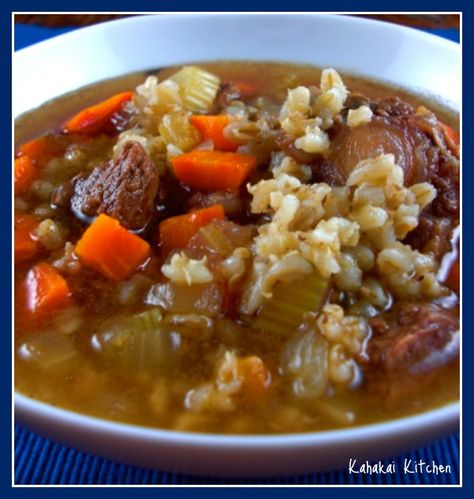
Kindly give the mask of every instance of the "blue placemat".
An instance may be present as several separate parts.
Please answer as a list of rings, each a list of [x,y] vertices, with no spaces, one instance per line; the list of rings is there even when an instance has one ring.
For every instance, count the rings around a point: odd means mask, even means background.
[[[73,27],[68,27],[54,28],[18,23],[15,26],[14,47],[15,51],[24,48],[28,46],[65,33],[77,29]]]
[[[200,477],[175,473],[167,473],[156,470],[149,470],[118,463],[80,452],[45,439],[17,425],[15,432],[15,484],[115,484],[119,485],[142,484],[150,485],[181,484],[335,484],[396,484],[417,485],[421,484],[454,485],[459,483],[459,435],[453,435],[440,441],[435,444],[395,458],[383,461],[385,467],[394,460],[396,473],[390,474],[350,474],[347,469],[336,471],[295,476],[290,476],[268,479],[228,479],[212,477]],[[416,463],[436,463],[450,466],[450,473],[403,473],[406,458],[411,460],[411,468]]]
[[[460,33],[458,29],[452,28],[454,29],[448,28],[450,29],[423,29],[425,32],[439,36],[450,40],[459,43],[460,41]]]
[[[270,479],[227,479],[212,477],[199,477],[175,473],[169,473],[130,466],[86,454],[44,438],[16,424],[14,439],[14,480],[16,484],[112,484],[123,485],[138,484],[149,485],[184,484],[355,484],[455,485],[459,483],[459,434],[457,433],[434,444],[394,458],[383,461],[386,467],[393,460],[396,464],[396,474],[350,474],[347,469],[336,471]],[[17,50],[46,39],[72,30],[74,28],[47,28],[20,24],[15,26],[15,35],[14,46]],[[409,460],[413,463],[436,463],[451,467],[449,473],[403,473],[405,460]],[[459,42],[459,31],[454,29],[432,30],[425,31]]]

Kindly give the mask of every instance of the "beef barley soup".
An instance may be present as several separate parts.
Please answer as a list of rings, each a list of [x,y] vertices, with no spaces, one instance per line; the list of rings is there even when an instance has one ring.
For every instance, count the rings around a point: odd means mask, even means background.
[[[374,82],[324,69],[276,63],[221,62],[137,73],[78,90],[19,117],[15,125],[14,202],[15,308],[15,386],[20,393],[51,404],[107,419],[178,430],[229,433],[281,433],[324,430],[394,419],[444,405],[459,398],[459,169],[458,118],[432,101]]]

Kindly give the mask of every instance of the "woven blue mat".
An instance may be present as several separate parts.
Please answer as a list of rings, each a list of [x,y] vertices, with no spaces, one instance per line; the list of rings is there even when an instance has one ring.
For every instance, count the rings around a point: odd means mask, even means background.
[[[352,484],[396,484],[417,485],[421,484],[454,485],[459,483],[459,435],[453,435],[432,445],[393,459],[384,460],[385,466],[395,460],[397,473],[392,474],[354,475],[345,470],[296,476],[267,479],[227,479],[211,477],[199,477],[175,473],[168,473],[125,465],[80,452],[45,439],[17,425],[15,432],[15,484],[99,484],[122,485],[138,484],[149,485],[192,484]],[[403,472],[405,459],[411,459],[413,463],[422,461],[426,463],[434,462],[451,468],[451,472],[435,474],[419,473],[409,474]]]
[[[417,485],[421,484],[440,485],[459,485],[459,434],[455,434],[432,445],[418,449],[405,455],[382,461],[386,465],[395,460],[397,472],[392,474],[351,474],[346,470],[269,479],[227,479],[212,477],[202,477],[144,469],[111,461],[77,451],[42,437],[16,424],[15,428],[14,477],[15,484],[95,484],[128,485],[136,484],[151,485],[196,484],[325,484],[396,484]],[[26,25],[16,25],[15,30],[15,51],[48,38],[70,31],[72,28],[48,28]],[[451,468],[451,473],[419,473],[409,474],[403,472],[405,459],[411,459],[413,463],[422,461],[426,463],[434,462]],[[438,30],[425,30],[426,31],[459,42],[459,31],[454,29]]]

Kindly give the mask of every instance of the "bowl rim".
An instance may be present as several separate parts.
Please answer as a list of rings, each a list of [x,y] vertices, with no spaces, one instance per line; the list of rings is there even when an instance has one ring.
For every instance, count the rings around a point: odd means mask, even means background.
[[[230,442],[238,448],[246,448],[256,445],[265,448],[283,445],[288,446],[311,446],[315,444],[321,444],[360,440],[375,439],[384,435],[406,431],[411,433],[424,428],[428,425],[436,426],[454,424],[459,421],[460,407],[459,401],[449,403],[443,406],[416,414],[390,420],[345,428],[317,431],[300,432],[279,434],[272,433],[266,434],[233,434],[198,432],[166,429],[110,420],[51,405],[49,403],[34,399],[15,391],[14,402],[15,412],[34,412],[36,417],[60,420],[69,425],[88,427],[102,433],[115,433],[120,432],[121,436],[138,437],[149,440],[160,441],[171,440],[175,443],[198,445],[209,443],[218,447],[227,447]]]
[[[36,417],[48,418],[70,425],[75,425],[110,434],[119,432],[122,436],[153,440],[157,442],[169,441],[181,445],[211,445],[218,448],[228,447],[230,442],[236,448],[249,448],[257,445],[262,449],[277,447],[282,445],[292,447],[308,447],[316,444],[339,443],[346,441],[373,440],[395,433],[414,433],[428,426],[438,427],[459,422],[462,404],[462,399],[419,413],[385,421],[338,429],[280,434],[241,434],[204,433],[157,428],[105,419],[63,408],[35,399],[16,391],[13,384],[14,377],[12,374],[12,408],[14,412],[13,423],[19,415],[32,414]],[[360,12],[311,12],[305,13],[271,12],[213,12],[189,12],[187,13],[166,13],[171,15],[161,17],[163,23],[168,18],[210,17],[234,15],[252,17],[280,16],[290,18],[294,17],[319,16],[337,17],[341,23],[368,25],[384,25],[384,29],[402,33],[410,32],[410,36],[415,36],[445,49],[460,51],[460,47],[457,43],[411,27],[403,26],[384,21],[348,15]],[[17,64],[23,58],[64,40],[80,39],[86,33],[93,33],[101,31],[105,25],[115,24],[123,26],[156,18],[160,13],[146,12],[136,16],[117,19],[75,30],[15,51],[13,57]],[[14,342],[12,342],[12,357],[14,357]]]
[[[409,26],[398,24],[383,20],[362,17],[363,12],[352,11],[338,12],[335,11],[331,12],[148,12],[132,13],[137,15],[115,19],[79,28],[33,44],[23,48],[14,52],[14,56],[42,49],[50,45],[58,43],[58,38],[62,40],[84,36],[84,30],[89,33],[98,32],[102,30],[104,26],[108,26],[114,24],[133,24],[137,22],[149,22],[136,20],[153,19],[161,15],[160,19],[175,18],[183,18],[198,17],[203,18],[232,16],[245,17],[276,17],[301,18],[310,16],[317,17],[325,17],[343,19],[337,22],[357,23],[375,26],[376,25],[384,25],[384,29],[387,29],[400,32],[410,32],[411,34],[449,48],[454,48],[459,49],[460,44],[446,38]]]
[[[158,19],[160,23],[184,22],[185,19],[209,19],[215,17],[244,17],[248,19],[269,18],[304,19],[310,17],[327,19],[331,22],[345,24],[348,28],[352,25],[374,29],[381,27],[392,36],[405,34],[414,39],[430,43],[441,50],[449,50],[452,57],[461,55],[460,44],[453,41],[413,27],[401,25],[382,20],[362,17],[360,12],[346,11],[344,12],[163,12],[140,12],[133,16],[115,19],[100,23],[82,27],[42,41],[13,52],[13,64],[12,78],[15,79],[15,65],[46,50],[60,42],[71,43],[76,40],[80,41],[85,35],[92,36],[99,33],[105,29],[112,29],[125,28],[134,24],[154,22]],[[450,109],[454,112],[459,113],[461,108],[461,103],[436,92],[429,92],[427,96],[437,99],[441,105]],[[15,98],[12,103],[13,120],[24,113],[32,110],[48,101],[75,89],[71,89],[67,91],[44,100],[27,109],[22,109],[19,113],[15,108]],[[404,90],[422,94],[425,89],[420,87],[411,87],[409,82],[395,84]],[[204,57],[199,59],[186,61],[186,63],[196,63],[223,60],[240,60],[236,57],[208,59]],[[123,71],[98,80],[92,80],[76,88],[81,88],[105,79],[118,77],[126,74],[130,71]],[[356,69],[352,68],[347,71],[354,76],[370,78],[374,76],[363,71],[359,73]],[[290,59],[273,58],[267,59],[272,62],[291,63]],[[376,79],[382,84],[391,84],[390,79]],[[155,69],[151,66],[142,68],[143,71]],[[307,61],[296,64],[313,64]],[[342,72],[348,69],[340,67]]]

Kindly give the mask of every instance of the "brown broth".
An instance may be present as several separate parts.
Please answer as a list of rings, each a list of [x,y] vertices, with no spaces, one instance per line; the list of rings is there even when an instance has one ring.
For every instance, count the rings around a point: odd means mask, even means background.
[[[379,397],[364,386],[336,394],[329,402],[329,409],[289,397],[287,388],[278,373],[279,354],[283,340],[270,334],[256,336],[240,325],[235,338],[225,341],[240,353],[261,356],[273,374],[273,386],[270,396],[252,405],[244,404],[231,414],[194,415],[183,410],[182,402],[185,391],[206,381],[213,375],[213,356],[219,347],[220,338],[186,341],[182,361],[158,373],[127,371],[107,361],[91,348],[91,338],[103,322],[123,313],[122,307],[116,300],[118,285],[87,271],[70,284],[74,290],[78,290],[78,304],[85,319],[82,328],[72,336],[78,354],[59,368],[45,369],[36,364],[24,361],[18,347],[36,333],[16,329],[15,386],[20,393],[56,406],[103,418],[154,427],[225,433],[280,433],[323,430],[345,426],[331,415],[331,410],[350,411],[355,414],[354,424],[359,425],[393,419],[421,412],[444,405],[459,398],[459,362],[455,361],[443,368],[419,395],[395,406],[386,406]],[[150,72],[141,72],[98,83],[63,96],[19,117],[15,124],[15,142],[17,146],[34,137],[59,127],[64,120],[84,107],[125,89],[132,89],[143,81]],[[215,73],[225,80],[243,80],[259,87],[261,95],[282,102],[287,89],[299,85],[310,85],[319,82],[320,70],[313,67],[272,63],[232,62],[200,63],[200,66]],[[433,109],[444,122],[458,130],[458,118],[451,111],[441,108],[436,102],[379,83],[348,75],[343,75],[344,82],[351,91],[357,91],[374,98],[396,94],[410,103]],[[70,224],[69,239],[76,240],[85,225],[64,216],[64,222]],[[98,148],[100,157],[108,157],[112,144],[104,141]],[[28,268],[29,264],[16,267],[16,283],[20,282]],[[176,68],[168,68],[157,72],[160,80],[172,74]],[[159,266],[147,270],[149,278],[159,280]],[[160,396],[160,382],[168,387],[168,396]],[[129,314],[140,310],[139,306],[126,308]],[[35,201],[26,196],[25,201],[33,206]],[[48,326],[51,334],[58,334],[52,326]]]

